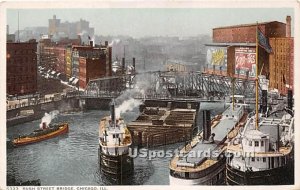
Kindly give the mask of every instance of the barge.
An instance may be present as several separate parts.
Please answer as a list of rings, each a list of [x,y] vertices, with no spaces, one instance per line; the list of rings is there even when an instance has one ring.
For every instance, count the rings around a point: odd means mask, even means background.
[[[167,107],[144,107],[141,111],[141,113],[137,119],[133,121],[128,124],[128,129],[132,132],[134,145],[141,147],[145,147],[149,148],[164,145],[180,142],[186,141],[191,139],[191,135],[195,127],[197,111],[196,109],[192,109],[192,105],[190,103],[186,103],[186,108],[172,108],[172,103],[170,102]]]

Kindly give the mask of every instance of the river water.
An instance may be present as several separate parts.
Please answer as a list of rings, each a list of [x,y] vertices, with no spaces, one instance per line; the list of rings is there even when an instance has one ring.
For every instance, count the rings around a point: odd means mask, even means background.
[[[19,181],[23,181],[40,179],[41,185],[46,186],[58,185],[63,186],[73,185],[80,186],[114,185],[113,183],[102,176],[99,171],[98,158],[98,127],[100,119],[104,116],[109,115],[108,111],[93,110],[91,111],[69,114],[59,114],[52,122],[60,122],[65,121],[69,123],[69,133],[58,137],[37,143],[7,150],[7,178],[13,178]],[[150,160],[148,158],[136,157],[134,160],[134,175],[126,184],[139,185],[169,185],[169,170],[168,166],[171,158],[161,157],[156,157]],[[21,134],[27,134],[38,128],[40,120],[30,122],[7,128],[7,137],[11,139]],[[153,151],[163,151],[176,149],[183,144],[178,143],[151,149]],[[134,120],[139,114],[136,109],[135,111],[125,113],[122,117],[128,122]],[[219,109],[223,107],[219,105]],[[214,109],[216,106],[212,106]]]

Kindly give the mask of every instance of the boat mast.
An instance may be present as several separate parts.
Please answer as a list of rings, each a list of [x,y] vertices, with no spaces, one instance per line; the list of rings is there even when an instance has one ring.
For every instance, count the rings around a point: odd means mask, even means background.
[[[256,24],[256,80],[255,78],[256,84],[256,102],[255,106],[256,112],[256,118],[255,122],[256,130],[258,130],[258,92],[259,94],[258,89],[258,21]]]
[[[235,80],[234,75],[233,73],[232,84],[232,106],[233,104],[232,108],[234,112],[234,108],[235,104],[234,105],[235,101],[234,97],[235,93],[235,85],[234,87],[235,83]]]

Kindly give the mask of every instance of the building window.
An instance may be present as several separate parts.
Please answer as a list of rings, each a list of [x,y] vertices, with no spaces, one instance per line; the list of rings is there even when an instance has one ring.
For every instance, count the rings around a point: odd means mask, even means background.
[[[263,158],[263,162],[266,162],[266,158],[264,156]]]
[[[249,146],[252,146],[252,141],[250,139],[249,144]]]
[[[263,148],[264,144],[264,141],[261,141],[261,145]]]
[[[252,162],[255,162],[255,158],[253,156],[251,159]]]
[[[257,141],[255,141],[255,147],[258,147],[259,146],[259,142]]]

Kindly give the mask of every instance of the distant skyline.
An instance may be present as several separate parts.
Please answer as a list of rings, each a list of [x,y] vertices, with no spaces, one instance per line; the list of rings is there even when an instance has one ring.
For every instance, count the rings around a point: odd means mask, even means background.
[[[212,35],[212,29],[217,27],[261,22],[272,21],[286,22],[286,16],[289,15],[292,17],[292,36],[294,33],[294,10],[291,8],[189,8],[184,8],[180,9],[176,8],[147,8],[133,9],[135,8],[89,9],[84,8],[82,9],[7,9],[7,23],[9,26],[10,33],[14,33],[17,29],[18,18],[18,10],[20,15],[20,31],[26,27],[43,26],[48,26],[48,19],[53,18],[54,15],[63,22],[67,21],[72,22],[78,21],[82,19],[89,21],[91,27],[95,28],[95,34],[107,36],[126,35],[136,38],[147,36],[177,36],[182,37],[195,36],[203,34]]]

